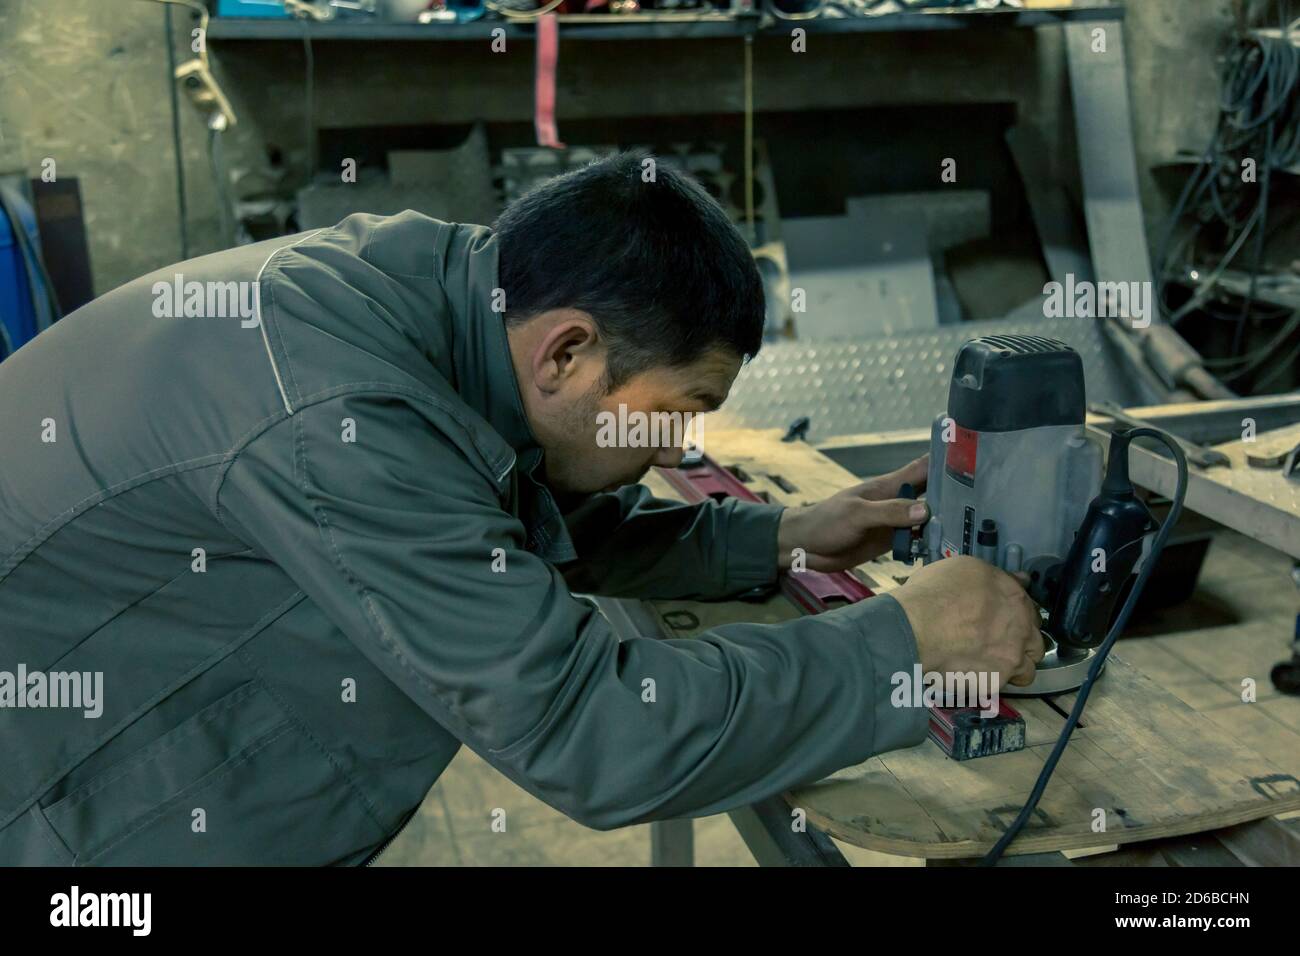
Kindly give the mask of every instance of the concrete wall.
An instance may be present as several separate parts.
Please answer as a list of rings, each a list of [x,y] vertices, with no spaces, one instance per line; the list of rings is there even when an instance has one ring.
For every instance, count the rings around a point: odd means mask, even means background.
[[[97,293],[101,293],[135,276],[180,258],[176,193],[162,7],[133,0],[0,0],[0,170],[39,175],[43,159],[55,159],[57,175],[80,179]],[[198,252],[213,249],[218,245],[217,215],[204,150],[204,130],[195,113],[185,109],[182,118],[191,212],[190,223]],[[187,14],[174,19],[183,30]]]
[[[55,158],[60,175],[79,177],[86,208],[97,292],[180,258],[162,7],[133,0],[0,0],[0,169],[24,168],[34,176],[45,156]],[[756,109],[761,111],[877,105],[1006,102],[1053,145],[1051,161],[1058,173],[1069,168],[1072,137],[1060,32],[1048,29],[846,36],[811,35],[807,53],[794,54],[785,39],[765,38],[755,43]],[[316,122],[323,127],[531,120],[533,45],[512,40],[505,53],[493,53],[486,43],[398,42],[383,44],[315,42]],[[738,112],[743,101],[741,40],[561,42],[559,121],[593,117]],[[1139,168],[1182,147],[1200,148],[1213,120],[1214,48],[1227,22],[1228,0],[1131,0],[1127,33]],[[235,192],[243,196],[292,191],[305,178],[306,138],[303,119],[304,49],[299,42],[213,42],[209,51],[241,121],[226,137],[225,151]],[[206,132],[196,112],[182,99],[181,118],[192,256],[228,245],[221,232],[206,153]],[[190,15],[176,11],[178,59],[189,59]],[[1163,213],[1163,202],[1150,177],[1143,173],[1144,201],[1151,213]],[[935,144],[944,155],[961,152],[957,142]]]

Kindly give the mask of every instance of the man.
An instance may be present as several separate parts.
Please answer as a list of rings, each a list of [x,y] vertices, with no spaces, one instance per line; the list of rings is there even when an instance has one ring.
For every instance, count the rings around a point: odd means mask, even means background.
[[[535,796],[592,828],[722,811],[924,738],[925,711],[890,706],[891,674],[926,669],[991,671],[1023,681],[1041,652],[1033,607],[1013,579],[976,561],[941,561],[889,597],[779,626],[730,624],[695,640],[618,639],[582,593],[714,599],[770,584],[801,547],[813,569],[847,568],[882,550],[892,527],[918,523],[895,489],[924,475],[924,462],[806,509],[735,503],[685,506],[654,499],[634,483],[653,465],[676,466],[681,448],[604,447],[596,439],[600,411],[703,413],[721,404],[744,359],[759,350],[763,319],[761,282],[745,243],[704,191],[667,169],[645,183],[640,158],[625,154],[550,182],[506,210],[493,231],[408,214],[350,217],[334,228],[204,256],[127,284],[76,312],[0,366],[0,671],[27,671],[25,705],[0,707],[0,864],[358,863],[369,859],[405,823],[463,742]],[[48,690],[75,677],[103,694],[91,707],[71,706]]]

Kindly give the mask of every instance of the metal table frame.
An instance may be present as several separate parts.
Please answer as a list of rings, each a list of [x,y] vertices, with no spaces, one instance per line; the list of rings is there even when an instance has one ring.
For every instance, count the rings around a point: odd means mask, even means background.
[[[748,848],[761,866],[849,866],[836,844],[824,833],[809,822],[803,832],[795,832],[791,825],[791,809],[780,796],[774,796],[747,806],[729,811],[728,815]],[[694,862],[693,819],[685,818],[651,822],[651,864],[655,866],[692,866]],[[591,597],[620,639],[639,636],[667,637],[655,613],[641,600]]]

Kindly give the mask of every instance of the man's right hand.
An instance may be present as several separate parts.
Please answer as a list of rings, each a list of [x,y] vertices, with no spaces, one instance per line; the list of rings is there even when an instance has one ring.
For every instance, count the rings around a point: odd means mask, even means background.
[[[1044,657],[1044,644],[1040,632],[1040,614],[1019,579],[972,556],[953,556],[916,569],[904,585],[890,593],[900,603],[912,627],[923,669],[941,673],[998,672],[1000,682],[1024,687],[1033,681],[1036,663]]]

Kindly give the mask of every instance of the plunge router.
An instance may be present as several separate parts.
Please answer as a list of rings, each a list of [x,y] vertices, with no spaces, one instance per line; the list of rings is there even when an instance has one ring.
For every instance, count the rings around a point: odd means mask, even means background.
[[[1103,480],[1103,447],[1085,428],[1086,405],[1082,359],[1069,345],[1049,338],[1026,335],[992,335],[968,341],[957,354],[952,373],[947,411],[933,421],[926,493],[931,517],[918,533],[903,528],[895,535],[894,558],[910,563],[918,558],[928,563],[957,555],[971,555],[1009,572],[1028,574],[1030,597],[1039,605],[1047,651],[1030,686],[1001,688],[1006,696],[1041,696],[1073,690],[1082,685],[1115,616],[1118,600],[1126,595],[1149,550],[1158,525],[1127,479],[1127,450],[1132,437],[1152,430],[1116,431],[1111,438],[1108,469]],[[899,496],[916,497],[905,484]]]

